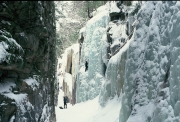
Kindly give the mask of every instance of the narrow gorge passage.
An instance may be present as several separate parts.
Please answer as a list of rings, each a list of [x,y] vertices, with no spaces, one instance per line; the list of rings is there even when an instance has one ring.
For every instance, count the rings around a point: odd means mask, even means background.
[[[62,90],[60,93],[58,97],[58,104],[55,109],[56,111],[56,118],[57,122],[107,122],[109,121],[118,122],[118,114],[119,110],[121,107],[119,104],[120,99],[117,96],[113,99],[108,102],[106,107],[104,109],[103,107],[99,105],[98,100],[98,96],[92,100],[91,100],[73,105],[69,103],[67,105],[67,109],[61,109],[58,107],[63,106],[63,102],[62,99],[64,95]]]
[[[180,65],[180,1],[1,1],[0,4],[0,122],[180,122],[180,75],[179,71]],[[64,98],[67,98],[67,108],[64,108]]]

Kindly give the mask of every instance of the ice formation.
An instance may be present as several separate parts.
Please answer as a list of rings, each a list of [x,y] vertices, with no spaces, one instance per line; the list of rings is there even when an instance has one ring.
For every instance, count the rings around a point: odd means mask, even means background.
[[[82,45],[81,53],[80,66],[77,81],[77,94],[76,92],[77,100],[75,101],[79,102],[86,101],[86,100],[95,98],[99,93],[103,79],[103,72],[104,68],[103,63],[101,57],[102,57],[101,50],[101,45],[103,41],[101,41],[102,38],[104,33],[106,33],[106,27],[109,22],[109,14],[107,8],[107,6],[102,6],[97,12],[98,14],[88,21],[85,27],[84,34],[84,41]],[[85,69],[84,66],[85,60],[88,60],[88,69],[85,73]],[[101,10],[104,9],[104,11]]]
[[[179,31],[180,27],[180,1],[147,1],[142,4],[138,13],[132,16],[128,15],[123,22],[120,18],[115,22],[110,21],[109,13],[111,8],[109,4],[100,7],[98,12],[93,14],[96,15],[87,22],[86,26],[81,31],[84,37],[84,41],[81,46],[81,53],[79,69],[77,79],[77,87],[76,96],[77,98],[76,103],[95,98],[99,94],[99,102],[102,106],[106,105],[107,101],[117,95],[122,98],[121,102],[122,106],[119,113],[119,122],[180,122],[180,96],[179,92],[180,86],[179,80],[180,80],[179,74],[180,60],[180,35]],[[87,72],[85,72],[84,63],[87,58],[89,61],[89,67]],[[108,32],[111,38],[110,43],[107,37]]]

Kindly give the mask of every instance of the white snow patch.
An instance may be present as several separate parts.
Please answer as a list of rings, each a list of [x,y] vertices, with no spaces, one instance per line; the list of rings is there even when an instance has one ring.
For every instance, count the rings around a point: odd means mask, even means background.
[[[5,93],[4,96],[9,97],[7,98],[14,99],[18,105],[19,104],[21,103],[22,100],[23,102],[23,98],[24,100],[27,96],[27,94],[19,94],[9,93]]]
[[[67,105],[67,109],[60,109],[58,104],[55,109],[56,111],[56,118],[57,122],[118,122],[119,118],[119,111],[121,107],[120,98],[119,100],[116,96],[114,99],[108,101],[105,107],[104,108],[99,105],[98,100],[99,96],[98,96],[92,100],[89,100],[85,102],[83,102],[76,104],[73,107],[72,105],[68,103]],[[61,95],[63,95],[62,92]]]
[[[0,86],[0,93],[5,92],[11,92],[12,91],[12,87],[15,87],[17,85],[15,83],[11,82],[4,82],[6,83],[1,83]]]
[[[134,37],[134,34],[133,34],[130,40],[128,40],[126,44],[121,48],[119,52],[110,58],[109,62],[112,62],[109,64],[113,63],[117,63],[117,60],[120,60],[121,58],[122,53],[126,51],[129,47],[129,46],[132,41]]]
[[[6,56],[10,55],[11,54],[6,51],[7,48],[8,50],[9,45],[8,45],[4,42],[0,42],[0,62],[2,62],[6,60]]]
[[[42,116],[41,114],[41,119],[40,120],[44,122],[49,122],[51,120],[49,119],[50,117],[48,104],[45,104],[44,108],[43,109]]]
[[[85,27],[84,27],[80,29],[79,33],[81,33],[85,32]]]
[[[39,83],[34,79],[33,78],[29,78],[24,80],[33,90],[34,91],[38,86],[39,88]]]
[[[116,13],[120,12],[120,10],[117,6],[116,1],[111,1],[110,4],[110,13],[114,12],[118,12]]]
[[[15,120],[15,115],[13,115],[10,120],[9,122],[14,122]]]
[[[64,80],[67,84],[69,86],[69,90],[72,94],[72,75],[68,73],[65,73],[65,77],[63,78],[66,80]]]
[[[148,117],[152,117],[154,109],[155,109],[155,107],[154,103],[151,103],[151,102],[145,106],[136,108],[138,109],[138,113],[134,115],[131,115],[127,121],[128,122],[134,122],[135,119],[137,122],[145,122]]]

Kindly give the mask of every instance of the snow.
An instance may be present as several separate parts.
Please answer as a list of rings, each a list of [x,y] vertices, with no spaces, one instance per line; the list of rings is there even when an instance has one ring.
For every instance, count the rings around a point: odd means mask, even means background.
[[[118,53],[111,57],[112,58],[108,61],[111,63],[116,63],[118,59],[119,61],[121,59],[121,55],[126,51],[128,50],[129,46],[133,39],[134,35],[131,36],[133,37],[129,40],[127,42],[120,50]]]
[[[11,92],[13,87],[17,86],[16,85],[15,83],[11,82],[4,82],[6,83],[1,83],[0,86],[0,93],[7,92]]]
[[[32,78],[29,78],[24,80],[33,90],[34,91],[39,85],[39,84],[36,80]]]
[[[111,13],[114,12],[118,13],[119,11],[120,13],[120,9],[117,7],[116,2],[117,1],[108,1],[106,4],[99,7],[98,7],[96,11],[93,11],[93,16],[94,16],[105,11],[107,11]]]
[[[18,53],[21,51],[23,52],[23,50],[21,46],[12,38],[11,37],[10,33],[6,31],[0,30],[1,35],[0,36],[1,36],[0,43],[0,63],[5,61],[5,62],[9,63],[10,59],[10,56],[14,56],[18,59],[22,59],[21,56],[18,55],[17,53]],[[12,54],[8,51],[10,50],[12,50],[11,49],[20,51],[16,53],[17,54]]]
[[[10,120],[9,122],[14,122],[15,120],[15,115],[13,115]]]
[[[80,21],[70,18],[65,18],[65,21],[68,23],[80,23]],[[62,21],[61,18],[60,21]]]
[[[65,73],[64,80],[65,78],[64,82],[65,81],[69,87],[69,91],[72,92],[72,75],[68,73]]]
[[[119,111],[121,107],[120,98],[119,98],[116,96],[112,99],[108,101],[107,102],[105,107],[102,107],[99,103],[99,96],[98,96],[91,100],[85,101],[87,102],[76,103],[74,106],[69,103],[67,105],[67,109],[61,109],[59,108],[60,106],[63,107],[63,100],[64,92],[60,89],[59,95],[58,98],[58,104],[55,109],[56,111],[56,121],[59,122],[73,122],[71,121],[80,122],[118,122],[119,120]],[[85,80],[88,75],[88,72],[85,72],[84,67],[84,66],[79,69],[79,73],[80,71],[82,75],[81,78],[82,78],[81,85],[84,87],[80,87],[86,89],[87,85],[87,81]],[[64,78],[70,88],[69,90],[71,89],[72,85],[70,81],[72,81],[71,75],[69,73],[65,73]],[[92,96],[94,96],[93,94],[95,91],[94,92],[95,80],[93,79],[92,78],[90,82],[89,80],[89,85],[92,86],[90,94],[92,94]],[[101,79],[102,75],[98,73],[95,73],[95,77]],[[62,58],[64,59],[59,59],[59,63],[62,62],[60,63],[66,62],[66,58]],[[67,57],[65,55],[67,54],[66,50],[63,57]],[[100,80],[101,84],[105,81],[104,80]],[[59,80],[59,82],[62,86],[62,81]],[[62,65],[63,66],[65,63]],[[84,89],[83,92],[85,91]]]
[[[88,21],[86,26],[81,29],[79,33],[85,32],[85,39],[83,44],[85,44],[82,49],[84,51],[82,54],[83,59],[81,59],[79,70],[79,82],[77,82],[77,89],[76,103],[73,107],[69,102],[66,109],[60,109],[59,106],[63,107],[63,100],[64,92],[60,89],[58,100],[58,104],[56,107],[56,116],[57,122],[63,121],[64,122],[70,122],[74,121],[83,122],[119,122],[119,112],[121,108],[121,102],[120,97],[114,96],[107,100],[103,107],[99,104],[99,95],[101,87],[105,83],[105,79],[102,75],[101,70],[98,70],[99,66],[102,62],[101,61],[101,52],[100,48],[106,45],[107,46],[106,32],[107,26],[109,22],[108,9],[108,4],[105,5],[98,8],[96,14],[93,18]],[[112,23],[113,28],[110,33],[114,33],[112,37],[115,41],[113,42],[114,46],[119,40],[118,36],[121,35],[121,38],[127,38],[125,32],[126,26],[122,24],[117,25]],[[128,41],[126,45],[121,49],[119,53],[112,57],[111,60],[117,62],[122,54],[128,49],[130,41]],[[64,81],[68,83],[70,93],[72,88],[72,76],[68,73],[64,73]],[[59,63],[61,62],[63,67],[59,70],[64,70],[66,65],[66,59],[67,51],[74,47],[69,47],[65,52],[62,59],[59,59]],[[86,73],[85,70],[84,63],[84,56],[90,57],[88,70]],[[115,2],[112,2],[112,11],[117,12],[121,11],[115,6]],[[103,56],[104,63],[106,61],[105,54]],[[62,81],[59,80],[60,87],[62,85]],[[97,71],[92,70],[96,69]]]
[[[11,100],[15,100],[15,103],[20,111],[20,112],[22,115],[26,113],[28,111],[32,109],[34,109],[33,105],[28,101],[27,94],[15,94],[11,92],[7,93],[2,94],[8,98],[13,99]],[[13,119],[12,117],[11,119]],[[24,119],[26,119],[25,117]]]
[[[48,104],[45,104],[43,110],[42,115],[40,120],[44,122],[49,122],[50,120],[49,121],[50,115],[49,113],[48,115],[49,110],[47,109],[49,109]]]
[[[79,33],[83,33],[85,31],[85,27],[84,27],[80,29]]]
[[[76,104],[73,107],[72,105],[68,103],[67,105],[67,109],[61,109],[58,107],[62,106],[63,108],[63,95],[64,95],[62,91],[60,91],[59,94],[58,98],[59,98],[58,104],[55,108],[56,112],[56,121],[59,122],[118,122],[119,118],[118,117],[119,111],[121,107],[120,100],[117,96],[107,102],[106,107],[101,107],[98,102],[98,96],[92,100],[89,100],[85,102],[83,102]]]
[[[79,52],[79,44],[77,42],[75,45],[74,43],[71,47],[76,55],[77,52]]]
[[[138,113],[134,115],[131,115],[133,116],[126,121],[129,122],[134,122],[135,119],[137,122],[146,122],[146,120],[147,118],[153,116],[151,114],[153,113],[155,106],[153,103],[149,103],[148,105],[142,107],[138,106],[136,108],[138,109]]]
[[[100,24],[100,20],[106,15],[107,10],[104,5],[97,10],[99,10],[93,18],[87,22],[87,25],[85,29],[86,34],[82,49],[82,54],[79,71],[79,75],[77,85],[77,103],[73,106],[69,103],[67,109],[61,109],[58,107],[63,106],[63,92],[60,90],[59,103],[56,107],[56,112],[57,122],[63,121],[64,122],[70,122],[74,121],[83,122],[145,122],[149,121],[158,122],[179,122],[180,118],[179,112],[180,102],[180,97],[178,93],[180,88],[179,80],[180,81],[179,73],[180,61],[180,56],[179,42],[180,38],[179,33],[179,16],[180,2],[147,1],[142,4],[141,8],[137,14],[137,17],[135,21],[131,23],[135,28],[132,36],[122,48],[106,62],[106,51],[102,52],[103,54],[95,58],[96,59],[100,58],[101,62],[98,64],[106,63],[107,68],[105,76],[102,76],[100,72],[93,72],[94,78],[90,77],[92,69],[96,69],[96,63],[93,58],[98,55],[99,51],[94,48],[101,48],[106,49],[107,46],[106,39],[103,28],[107,28],[107,21],[103,21]],[[115,47],[119,44],[118,40],[122,37],[127,38],[125,31],[126,29],[122,22],[117,24],[109,23],[112,28],[109,33],[113,33],[111,47]],[[84,60],[88,58],[90,60],[88,72],[84,72]],[[98,91],[98,97],[95,95],[97,90],[94,89],[99,85],[101,88],[101,92]],[[100,77],[101,84],[96,85],[98,80],[94,77]],[[120,97],[112,96],[119,92]],[[101,46],[98,47],[100,41],[102,41]],[[111,2],[111,7],[116,3]],[[118,11],[115,6],[113,11]],[[124,93],[120,93],[121,89]],[[102,32],[100,35],[98,31]],[[96,96],[95,98],[91,96]]]
[[[12,100],[12,103],[10,104],[16,104],[18,110],[18,114],[21,114],[22,116],[27,112],[35,108],[33,106],[28,99],[28,94],[20,93],[16,92],[18,91],[13,91],[13,88],[16,87],[16,84],[12,81],[9,79],[5,82],[0,84],[0,94],[7,98]],[[34,85],[32,84],[36,81],[34,79],[31,78],[23,80],[27,82],[27,84],[28,84],[32,86]],[[10,118],[10,122],[13,122],[15,119],[15,115],[14,115]],[[0,105],[0,106],[4,106],[5,105],[9,103],[6,103],[2,102]],[[20,117],[21,121],[28,119],[25,117],[21,118]]]
[[[6,93],[3,95],[7,97],[15,100],[18,105],[21,101],[23,101],[23,98],[24,100],[27,96],[27,94],[18,94],[10,93]]]
[[[5,50],[8,49],[8,45],[4,42],[0,42],[0,62],[4,61],[5,59],[6,61],[6,56],[11,55]]]
[[[120,9],[117,7],[116,2],[117,1],[114,1],[110,2],[110,13],[116,12],[116,13],[120,12]]]

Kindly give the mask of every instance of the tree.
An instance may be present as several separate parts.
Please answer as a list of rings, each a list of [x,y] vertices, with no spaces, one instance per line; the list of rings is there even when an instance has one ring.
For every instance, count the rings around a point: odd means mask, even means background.
[[[80,29],[84,26],[89,19],[92,18],[92,12],[105,3],[104,1],[55,1],[56,18],[57,36],[57,47],[56,45],[57,53],[58,58],[62,53],[64,50],[66,48],[77,42],[79,34],[78,34]]]

